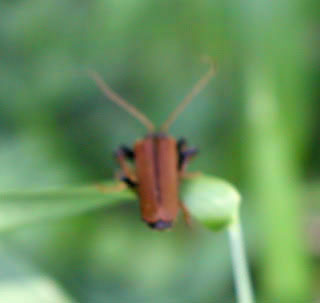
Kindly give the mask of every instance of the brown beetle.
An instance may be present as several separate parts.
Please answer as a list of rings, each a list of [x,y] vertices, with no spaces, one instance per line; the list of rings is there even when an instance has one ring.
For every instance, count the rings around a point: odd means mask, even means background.
[[[181,207],[187,222],[190,220],[188,212],[182,203],[179,198],[179,184],[181,179],[184,175],[186,166],[190,159],[197,154],[197,149],[193,148],[187,148],[185,139],[181,139],[177,141],[172,137],[167,134],[170,126],[184,109],[203,88],[214,74],[214,69],[212,64],[209,70],[195,85],[191,91],[171,114],[168,119],[161,127],[159,132],[155,132],[155,127],[151,121],[134,107],[114,92],[109,86],[105,84],[101,77],[96,72],[90,72],[90,76],[92,77],[103,92],[109,99],[127,111],[139,120],[148,129],[148,133],[144,139],[138,140],[135,144],[133,149],[123,146],[118,149],[116,153],[116,157],[122,171],[122,175],[121,179],[131,188],[137,192],[140,200],[140,206],[142,218],[151,228],[159,230],[170,228],[175,220]],[[135,162],[135,173],[128,164],[127,159]]]

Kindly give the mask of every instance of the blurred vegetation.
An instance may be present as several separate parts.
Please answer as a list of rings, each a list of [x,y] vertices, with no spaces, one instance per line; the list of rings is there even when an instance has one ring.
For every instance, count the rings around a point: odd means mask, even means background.
[[[203,53],[212,56],[220,68],[217,76],[187,109],[172,127],[172,135],[186,137],[191,144],[200,148],[201,153],[191,165],[190,170],[201,170],[227,179],[238,187],[244,196],[242,216],[257,297],[268,302],[311,302],[311,298],[319,298],[320,266],[320,206],[319,87],[318,16],[319,2],[314,0],[242,1],[129,1],[109,0],[77,1],[41,0],[15,1],[1,0],[0,5],[0,107],[0,190],[35,189],[51,186],[89,184],[112,178],[117,167],[111,152],[121,144],[131,145],[146,132],[136,121],[104,98],[87,74],[88,69],[97,70],[116,91],[148,115],[158,125],[163,121],[206,70],[200,60]],[[106,302],[232,302],[233,296],[230,255],[224,233],[212,234],[198,226],[190,231],[181,221],[170,233],[153,233],[140,221],[138,203],[107,210],[103,209],[71,218],[39,224],[1,233],[0,267],[9,269],[0,273],[0,295],[7,302],[58,302]]]

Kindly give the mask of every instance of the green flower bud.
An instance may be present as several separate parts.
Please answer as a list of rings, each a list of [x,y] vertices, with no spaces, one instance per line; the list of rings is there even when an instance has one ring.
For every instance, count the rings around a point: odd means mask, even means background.
[[[207,227],[215,231],[220,230],[226,227],[231,223],[232,223],[237,214],[240,203],[241,197],[239,193],[232,185],[225,181],[218,178],[206,175],[200,175],[183,181],[181,194],[184,203],[190,211],[192,216],[194,217]]]

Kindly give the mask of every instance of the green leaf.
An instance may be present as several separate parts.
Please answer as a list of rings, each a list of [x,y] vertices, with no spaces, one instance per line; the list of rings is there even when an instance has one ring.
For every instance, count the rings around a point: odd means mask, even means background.
[[[15,191],[0,193],[0,231],[21,226],[22,225],[43,221],[50,219],[55,219],[78,214],[101,207],[109,207],[120,203],[130,199],[134,199],[134,194],[127,189],[119,188],[119,184],[110,182],[98,188],[97,186],[74,187],[70,188],[32,191]]]
[[[1,269],[0,278],[0,294],[1,302],[12,303],[75,303],[57,284],[54,280],[39,271],[6,247],[0,246],[0,265]]]
[[[185,181],[182,185],[182,194],[183,200],[193,216],[199,220],[202,224],[215,231],[220,230],[232,223],[238,211],[240,203],[241,197],[237,190],[229,183],[221,179],[206,175],[200,175],[196,177]]]

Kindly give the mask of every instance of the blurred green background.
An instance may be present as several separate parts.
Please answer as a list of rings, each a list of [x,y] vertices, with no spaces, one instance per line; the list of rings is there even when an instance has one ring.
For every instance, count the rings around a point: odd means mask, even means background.
[[[320,297],[320,200],[319,89],[319,0],[255,0],[198,1],[68,0],[26,1],[0,0],[0,190],[69,185],[90,184],[112,178],[117,167],[111,152],[121,144],[131,145],[146,133],[144,128],[127,114],[105,99],[87,74],[89,68],[101,73],[108,84],[160,125],[207,69],[200,59],[202,55],[210,55],[219,66],[218,74],[176,122],[170,130],[175,137],[187,137],[191,145],[199,147],[201,152],[189,169],[204,171],[226,179],[235,184],[243,195],[242,218],[256,296],[263,302],[313,302]],[[171,232],[161,233],[151,231],[141,222],[137,204],[103,210],[67,219],[47,222],[1,233],[0,244],[0,301],[8,303],[25,302],[163,302],[234,302],[230,255],[225,232],[213,234],[200,226],[190,230],[180,221]]]

